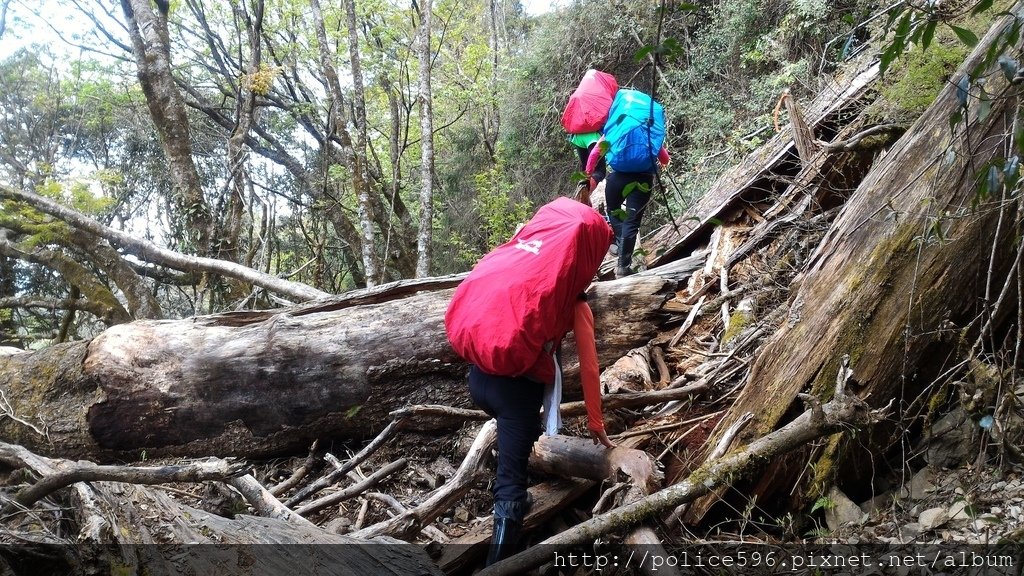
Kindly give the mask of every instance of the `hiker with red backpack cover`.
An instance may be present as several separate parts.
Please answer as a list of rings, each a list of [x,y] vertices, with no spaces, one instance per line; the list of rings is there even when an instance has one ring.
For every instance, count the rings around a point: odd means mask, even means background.
[[[570,96],[563,111],[561,122],[563,127],[569,135],[569,140],[578,156],[580,172],[584,170],[590,152],[601,136],[600,132],[608,117],[608,112],[618,89],[618,84],[613,75],[593,69],[589,69],[575,90]],[[606,173],[605,163],[602,157],[588,174],[587,188],[592,192],[604,178]]]
[[[581,382],[587,413],[587,426],[595,442],[614,448],[606,433],[603,421],[593,315],[585,297],[585,289],[591,284],[614,235],[602,216],[588,206],[563,196],[541,207],[533,218],[510,240],[482,258],[455,291],[444,317],[447,336],[455,352],[470,363],[469,389],[473,402],[497,421],[497,471],[492,490],[494,499],[492,539],[487,566],[508,556],[515,546],[529,505],[527,498],[527,464],[532,447],[542,432],[540,413],[543,405],[546,434],[556,434],[560,423],[561,369],[558,356],[562,339],[570,330],[574,333],[580,365]]]
[[[588,174],[598,169],[599,162],[606,156],[611,172],[606,176],[605,195],[605,210],[616,236],[612,251],[617,255],[616,279],[633,274],[632,262],[636,240],[644,212],[650,201],[656,170],[670,163],[670,156],[664,145],[665,131],[664,108],[645,93],[630,89],[620,89],[617,93],[604,128],[602,139],[591,150],[585,169]]]

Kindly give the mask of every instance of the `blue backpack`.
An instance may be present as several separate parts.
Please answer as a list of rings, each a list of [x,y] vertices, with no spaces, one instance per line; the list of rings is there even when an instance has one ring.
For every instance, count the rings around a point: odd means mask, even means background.
[[[665,139],[665,118],[663,106],[653,101],[650,96],[640,91],[629,89],[618,89],[609,111],[609,117],[603,128],[604,137],[610,146],[606,154],[607,163],[615,171],[644,173],[653,171],[656,167],[657,157]]]

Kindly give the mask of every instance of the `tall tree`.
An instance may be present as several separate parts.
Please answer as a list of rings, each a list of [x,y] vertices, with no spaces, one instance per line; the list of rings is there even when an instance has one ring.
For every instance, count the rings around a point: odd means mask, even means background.
[[[498,104],[498,81],[500,57],[499,30],[499,19],[504,17],[503,0],[487,0],[488,16],[487,20],[488,28],[488,41],[491,63],[488,105],[484,109],[482,120],[484,140],[491,157],[496,158],[496,144],[500,127],[500,116]]]
[[[357,136],[352,176],[357,198],[359,219],[363,236],[362,255],[365,270],[367,286],[372,286],[380,281],[379,264],[375,247],[374,212],[370,183],[368,178],[366,157],[368,140],[364,85],[360,56],[357,18],[355,0],[345,0],[344,5],[348,31],[350,66],[353,85],[353,116]]]
[[[137,67],[137,75],[146,98],[148,107],[161,141],[174,187],[172,196],[188,224],[188,231],[198,253],[205,254],[211,251],[212,226],[213,220],[193,157],[191,130],[183,101],[172,75],[170,38],[167,23],[169,4],[162,1],[156,3],[158,10],[154,11],[150,0],[121,0],[121,7],[126,19]]]
[[[433,112],[431,77],[431,69],[432,51],[431,46],[432,4],[431,0],[420,0],[420,25],[417,37],[420,80],[419,89],[421,140],[421,176],[420,199],[420,221],[418,239],[418,254],[416,276],[421,277],[429,276],[431,267],[433,234],[433,180],[434,165]]]
[[[234,7],[237,19],[245,23],[245,28],[248,33],[249,51],[244,81],[238,83],[238,95],[235,108],[235,127],[227,141],[227,160],[231,183],[230,194],[227,199],[228,208],[225,212],[226,222],[220,244],[222,258],[239,262],[238,247],[246,202],[251,184],[247,167],[248,161],[248,150],[245,142],[254,122],[257,93],[267,90],[268,74],[262,64],[261,40],[264,14],[264,0],[253,0],[250,13],[243,2]]]
[[[21,347],[21,344],[12,310],[2,304],[3,300],[13,300],[17,294],[15,279],[16,272],[15,268],[16,260],[5,256],[0,256],[0,346],[12,346]]]

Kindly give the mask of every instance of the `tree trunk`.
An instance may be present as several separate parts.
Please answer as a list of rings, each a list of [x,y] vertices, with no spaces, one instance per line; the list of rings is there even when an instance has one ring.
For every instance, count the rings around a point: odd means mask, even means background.
[[[352,178],[358,206],[357,210],[362,236],[362,256],[367,286],[373,286],[382,282],[383,272],[376,251],[372,189],[367,160],[368,129],[365,108],[365,96],[360,56],[355,0],[343,0],[348,30],[350,65],[353,87],[353,119],[356,130],[356,140]]]
[[[0,419],[0,436],[43,453],[94,459],[186,454],[265,455],[291,450],[302,451],[318,437],[366,438],[380,431],[390,420],[389,412],[410,404],[470,405],[465,383],[465,364],[449,349],[442,319],[457,278],[438,282],[444,289],[430,291],[428,282],[397,283],[384,290],[357,292],[344,297],[276,311],[229,313],[177,321],[140,321],[109,329],[90,341],[52,347],[36,352],[0,357],[0,389],[5,391],[10,413],[33,428],[11,418]],[[664,277],[649,275],[595,284],[590,291],[598,333],[599,358],[603,367],[655,335],[665,314],[661,307],[688,274],[682,266]],[[579,395],[578,368],[571,336],[565,343],[566,396]],[[396,298],[416,289],[414,295]],[[690,272],[699,265],[694,258]]]
[[[421,0],[420,28],[417,35],[420,79],[420,90],[421,164],[420,219],[418,239],[418,252],[416,277],[429,277],[432,257],[433,191],[434,151],[433,146],[433,109],[431,87],[431,31],[432,13],[431,0]]]
[[[246,201],[252,185],[248,169],[249,157],[245,142],[254,123],[257,94],[269,92],[268,82],[259,75],[270,73],[265,70],[262,62],[261,37],[263,33],[264,6],[262,0],[253,3],[251,16],[243,6],[236,6],[234,10],[238,21],[243,23],[248,34],[249,52],[244,74],[238,85],[235,103],[235,125],[227,141],[227,171],[230,176],[230,190],[227,194],[222,237],[218,239],[218,257],[240,263],[239,245]],[[237,291],[240,286],[231,286],[236,292],[230,298],[237,299],[245,296]]]
[[[874,167],[860,184],[794,284],[787,322],[783,323],[759,353],[743,391],[718,429],[722,430],[749,411],[755,418],[733,445],[770,433],[792,410],[798,393],[806,392],[826,398],[837,375],[838,357],[850,355],[855,393],[877,406],[895,399],[902,406],[912,406],[942,372],[954,370],[967,351],[956,347],[972,342],[979,332],[979,320],[987,321],[992,303],[979,299],[988,285],[998,293],[1018,248],[1014,246],[1014,227],[999,223],[1001,210],[1016,211],[1016,202],[998,197],[986,200],[978,195],[976,171],[1010,148],[1017,100],[1012,91],[992,100],[991,113],[979,116],[975,101],[964,115],[970,122],[966,131],[962,120],[951,133],[950,118],[960,107],[955,86],[961,76],[976,67],[1003,24],[994,26],[928,110]],[[864,454],[850,455],[858,440],[836,437],[812,457],[807,450],[773,463],[753,492],[761,503],[775,493],[796,494],[797,501],[813,498],[837,480],[853,483],[866,480],[873,467],[852,464]],[[985,90],[996,95],[1007,86],[1002,74],[989,74]],[[705,513],[715,498],[706,498],[691,508],[688,519],[694,521]],[[871,448],[886,448],[888,439],[882,429],[873,434]],[[805,482],[793,491],[794,469],[814,470],[814,474],[796,475]],[[950,162],[947,145],[956,153]]]
[[[162,8],[159,14],[153,10],[153,3],[149,0],[120,0],[126,19],[137,67],[137,74],[153,121],[159,135],[164,152],[167,157],[170,176],[175,188],[173,197],[188,225],[197,254],[209,254],[212,223],[210,211],[204,196],[199,174],[192,157],[191,136],[186,110],[173,78],[170,51],[170,39],[167,26],[167,4],[157,3]]]

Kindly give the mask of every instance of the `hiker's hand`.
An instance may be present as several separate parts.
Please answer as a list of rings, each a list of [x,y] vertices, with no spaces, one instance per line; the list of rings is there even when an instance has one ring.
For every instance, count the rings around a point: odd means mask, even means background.
[[[617,447],[608,437],[604,430],[590,430],[590,431],[594,444],[602,444],[608,448],[612,448]]]

